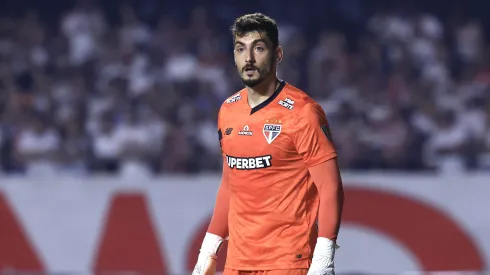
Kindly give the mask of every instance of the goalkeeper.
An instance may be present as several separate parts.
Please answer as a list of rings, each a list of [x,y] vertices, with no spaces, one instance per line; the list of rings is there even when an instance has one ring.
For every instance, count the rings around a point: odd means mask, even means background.
[[[321,107],[303,91],[276,77],[276,68],[283,58],[283,51],[279,43],[278,27],[273,19],[258,12],[237,18],[232,26],[234,59],[237,70],[245,87],[227,99],[221,106],[218,117],[218,134],[224,160],[221,183],[218,192],[213,215],[207,232],[203,241],[193,275],[213,275],[216,270],[216,256],[225,239],[229,241],[224,275],[254,274],[269,275],[313,275],[334,274],[334,258],[343,204],[343,191],[336,153],[325,114]]]

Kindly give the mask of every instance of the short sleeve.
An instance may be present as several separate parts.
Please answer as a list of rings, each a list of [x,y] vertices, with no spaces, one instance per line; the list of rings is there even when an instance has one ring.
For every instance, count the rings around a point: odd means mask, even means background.
[[[320,106],[311,103],[306,105],[301,109],[297,119],[297,129],[295,132],[294,141],[296,149],[302,157],[308,167],[314,166],[324,162],[337,156],[336,149],[333,142],[328,123],[324,112]]]

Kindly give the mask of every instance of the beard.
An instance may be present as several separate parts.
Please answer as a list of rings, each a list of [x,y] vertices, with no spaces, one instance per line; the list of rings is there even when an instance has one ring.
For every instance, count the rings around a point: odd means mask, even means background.
[[[246,86],[250,87],[254,87],[258,85],[264,81],[270,74],[270,70],[266,68],[255,68],[258,75],[258,77],[256,78],[250,78],[247,76],[241,76],[242,83]]]
[[[265,65],[260,68],[256,67],[252,65],[246,65],[240,70],[240,74],[241,80],[244,85],[248,87],[254,87],[262,83],[265,79],[271,75],[273,63],[268,61]],[[245,70],[246,68],[250,68],[250,67],[254,68],[257,74],[258,74],[258,78],[249,78],[248,76],[244,76]],[[270,61],[272,61],[274,57],[272,57]]]

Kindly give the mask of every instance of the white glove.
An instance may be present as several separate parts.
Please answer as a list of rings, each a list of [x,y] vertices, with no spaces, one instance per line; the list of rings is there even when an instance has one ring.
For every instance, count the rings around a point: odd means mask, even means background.
[[[335,249],[339,248],[335,242],[327,238],[323,237],[318,237],[314,252],[313,254],[312,263],[306,275],[335,275],[334,266],[334,261]]]
[[[214,275],[216,272],[216,266],[217,260],[216,256],[224,240],[222,237],[210,233],[206,233],[200,251],[197,262],[193,271],[191,275]]]

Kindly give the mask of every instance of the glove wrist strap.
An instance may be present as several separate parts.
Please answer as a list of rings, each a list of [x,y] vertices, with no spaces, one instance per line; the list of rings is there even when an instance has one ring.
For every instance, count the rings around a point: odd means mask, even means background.
[[[202,253],[210,255],[216,255],[221,247],[224,240],[223,238],[217,235],[207,232],[204,238],[200,251]]]
[[[324,237],[318,237],[313,256],[322,256],[326,257],[333,258],[334,253],[335,249],[339,248],[339,246],[334,241]]]

